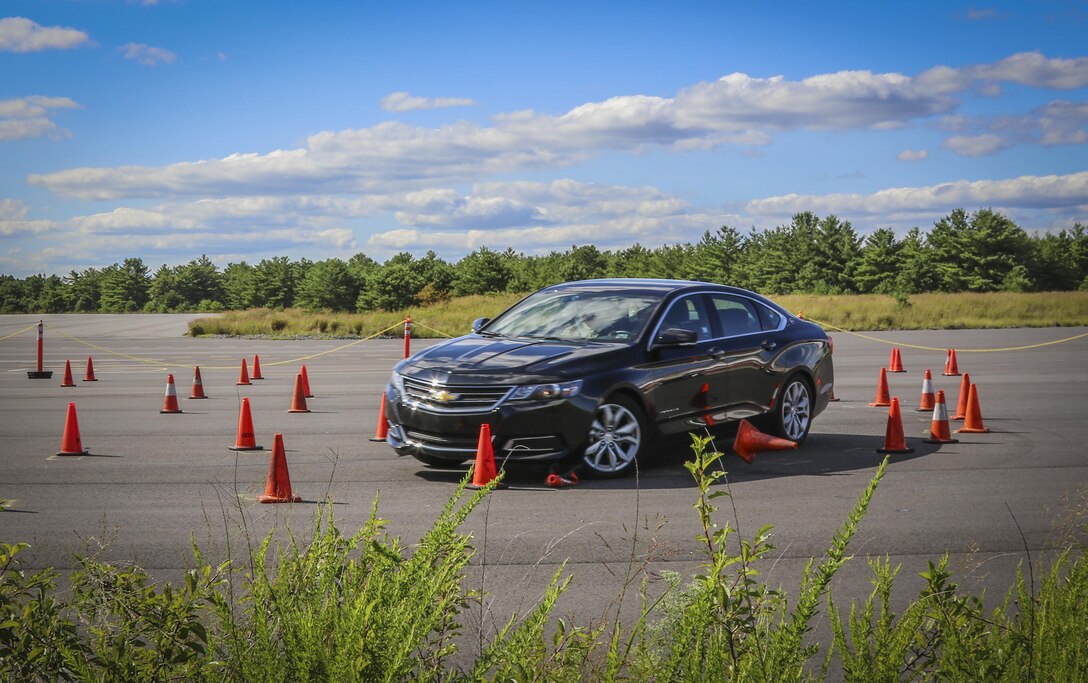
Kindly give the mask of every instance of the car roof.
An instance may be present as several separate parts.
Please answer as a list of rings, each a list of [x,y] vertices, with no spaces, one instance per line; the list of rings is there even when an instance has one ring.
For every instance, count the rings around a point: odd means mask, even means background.
[[[565,289],[605,290],[612,289],[621,289],[651,291],[663,294],[689,290],[712,289],[724,292],[729,292],[755,296],[764,299],[761,295],[741,288],[718,284],[699,281],[647,278],[603,278],[562,283],[543,288],[544,290]]]

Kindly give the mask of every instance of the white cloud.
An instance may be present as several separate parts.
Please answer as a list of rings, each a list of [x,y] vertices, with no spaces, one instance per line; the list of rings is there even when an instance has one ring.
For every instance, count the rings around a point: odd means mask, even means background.
[[[924,149],[918,150],[912,150],[908,149],[902,151],[897,154],[897,159],[901,161],[918,161],[925,160],[928,156],[928,151]]]
[[[16,99],[0,100],[0,141],[45,137],[60,138],[72,136],[70,131],[59,127],[51,118],[51,110],[79,108],[79,104],[66,97],[30,96]]]
[[[473,99],[467,98],[449,97],[429,98],[413,96],[406,92],[395,92],[380,99],[382,110],[393,112],[403,112],[417,110],[426,110],[444,108],[473,106],[477,104]]]
[[[30,209],[23,202],[13,199],[2,199],[0,203],[0,236],[6,237],[23,234],[40,234],[54,227],[52,221],[40,220],[26,220]]]
[[[929,186],[892,188],[866,195],[856,194],[807,195],[791,194],[750,201],[745,206],[746,211],[755,216],[774,217],[787,217],[801,211],[811,211],[815,213],[884,218],[902,215],[928,215],[934,212],[944,212],[961,207],[1003,207],[1027,209],[1053,209],[1074,208],[1088,205],[1088,171],[1068,175],[1026,176],[1002,180],[959,181]]]
[[[89,42],[89,36],[85,32],[65,27],[44,27],[29,19],[21,17],[0,18],[0,52],[9,52],[24,53],[42,51],[50,49],[70,49]]]
[[[705,149],[723,145],[766,145],[780,130],[883,129],[910,125],[937,117],[936,124],[956,132],[944,145],[960,154],[978,156],[1026,142],[1074,144],[1083,137],[1082,110],[1068,103],[1032,114],[1032,121],[1018,125],[981,121],[958,115],[956,94],[989,79],[1007,79],[1051,88],[1079,83],[1088,61],[1048,59],[1039,53],[1022,53],[988,65],[934,68],[915,76],[847,70],[793,81],[780,76],[762,78],[736,73],[685,88],[673,98],[644,95],[621,96],[580,105],[558,115],[521,111],[496,115],[489,126],[463,121],[431,129],[388,120],[368,128],[321,132],[309,137],[301,148],[177,163],[160,167],[134,166],[68,169],[27,178],[29,182],[63,195],[89,199],[115,199],[131,197],[210,198],[272,195],[397,195],[474,182],[509,173],[564,168],[609,151],[637,153],[652,145],[676,150]],[[485,222],[496,227],[544,218],[536,209],[494,199],[460,198],[456,206],[443,209],[444,219],[409,207],[402,209],[401,220],[422,225]],[[414,98],[402,92],[401,105]]]
[[[1004,140],[999,136],[991,134],[970,136],[953,136],[945,140],[943,145],[961,155],[972,157],[990,155],[1006,147]]]
[[[176,59],[176,54],[169,50],[162,48],[149,46],[145,44],[137,43],[129,43],[117,49],[123,54],[126,59],[133,60],[142,65],[154,67],[160,64],[172,64]]]

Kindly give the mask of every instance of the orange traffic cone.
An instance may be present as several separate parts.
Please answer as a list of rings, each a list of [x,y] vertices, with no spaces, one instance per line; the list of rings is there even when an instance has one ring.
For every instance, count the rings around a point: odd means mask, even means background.
[[[957,376],[961,374],[958,368],[957,358],[955,349],[950,349],[947,351],[946,364],[943,375],[948,376]]]
[[[935,410],[935,398],[932,380],[931,369],[926,369],[924,375],[920,400],[917,412],[928,412]]]
[[[85,455],[89,453],[89,450],[82,447],[76,412],[75,403],[69,403],[67,408],[66,419],[62,439],[61,449],[56,453],[58,456],[67,455]]]
[[[173,374],[169,374],[164,399],[163,406],[159,413],[180,413],[184,412],[179,407]]]
[[[87,364],[86,368],[85,375],[82,381],[88,382],[89,381],[97,381],[94,372],[92,357],[88,356]]]
[[[74,383],[71,368],[70,361],[66,360],[65,370],[61,386],[64,387],[72,387],[76,386]]]
[[[307,413],[311,412],[307,406],[303,390],[301,372],[296,377],[291,408],[286,412],[293,413]]]
[[[964,424],[964,426],[957,430],[957,433],[988,433],[990,430],[984,426],[978,398],[977,384],[971,384],[969,389],[968,402]]]
[[[906,445],[900,409],[899,401],[897,397],[892,397],[890,406],[886,432],[885,447],[876,450],[880,453],[895,454],[901,454],[913,452],[914,448],[910,448]]]
[[[958,440],[951,438],[948,413],[945,401],[945,396],[943,391],[938,391],[930,429],[927,439],[923,439],[925,443],[958,443]]]
[[[498,475],[495,462],[489,423],[483,423],[479,433],[477,452],[473,472],[472,482],[468,484],[468,488],[477,489],[483,488],[496,479]]]
[[[264,379],[261,373],[259,358],[259,355],[255,354],[253,364],[253,368],[252,373],[250,378],[253,380],[262,380]]]
[[[307,370],[304,363],[301,367],[302,385],[305,398],[313,398],[308,379],[308,375]]]
[[[834,384],[830,385],[829,396],[829,402],[837,402],[841,400],[840,398],[836,397],[834,390]]]
[[[368,440],[375,442],[385,442],[388,434],[388,424],[385,412],[385,398],[383,394],[380,400],[379,412],[376,426],[375,435]]]
[[[559,488],[577,485],[579,480],[575,472],[572,471],[565,476],[558,475],[553,473],[548,475],[546,478],[546,484],[550,487],[555,488]]]
[[[301,502],[301,496],[293,494],[286,460],[282,434],[277,432],[274,436],[274,443],[270,458],[269,468],[267,473],[265,493],[257,498],[260,503],[292,503]]]
[[[236,385],[251,385],[250,379],[248,373],[246,360],[243,358],[241,362],[240,373],[238,381],[237,380]]]
[[[204,399],[208,398],[205,394],[203,389],[201,375],[199,366],[194,366],[194,373],[191,394],[188,398],[191,399]]]
[[[873,402],[867,405],[874,407],[882,407],[891,405],[891,399],[887,376],[887,372],[885,368],[881,368],[878,383],[876,395]]]
[[[756,453],[768,450],[776,450],[795,449],[799,446],[796,442],[762,433],[746,419],[741,419],[733,445],[733,450],[747,462],[751,463]]]
[[[966,415],[971,383],[969,373],[964,372],[962,375],[956,411],[952,419],[960,421],[965,419]]]
[[[898,347],[892,347],[888,371],[892,373],[901,373],[906,372],[902,364],[901,354]]]
[[[236,441],[234,445],[229,447],[230,450],[238,451],[259,450],[264,448],[256,444],[253,425],[251,416],[249,400],[247,397],[243,397],[241,403]]]

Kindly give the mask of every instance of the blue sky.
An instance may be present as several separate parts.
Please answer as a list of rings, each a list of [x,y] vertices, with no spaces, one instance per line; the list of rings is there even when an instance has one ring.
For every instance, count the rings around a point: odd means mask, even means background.
[[[481,246],[536,254],[591,243],[603,249],[693,241],[722,224],[753,231],[787,223],[796,211],[839,215],[864,234],[878,227],[926,229],[956,207],[1000,209],[1028,230],[1055,230],[1088,220],[1088,1],[962,3],[502,2],[443,3],[4,0],[0,16],[0,274],[66,273],[138,256],[153,269],[207,255],[220,265],[278,256],[317,260],[363,252],[380,261],[401,250],[423,255],[430,248],[451,262]]]

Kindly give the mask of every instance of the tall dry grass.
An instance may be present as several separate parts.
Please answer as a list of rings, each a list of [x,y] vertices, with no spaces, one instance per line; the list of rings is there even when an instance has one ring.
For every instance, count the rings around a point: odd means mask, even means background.
[[[773,298],[791,312],[803,314],[806,318],[847,330],[892,330],[1088,326],[1088,292],[1020,293],[999,292],[995,293],[934,293],[895,297],[882,295],[786,295]],[[402,321],[409,315],[415,322],[412,336],[422,338],[456,336],[467,333],[473,320],[482,317],[493,317],[522,298],[524,294],[498,294],[462,297],[429,306],[419,306],[395,312],[341,313],[308,312],[301,309],[274,310],[258,309],[231,312],[192,321],[189,328],[192,335],[268,336],[289,338],[303,336],[338,337],[365,337],[384,332],[394,337],[403,333]]]

